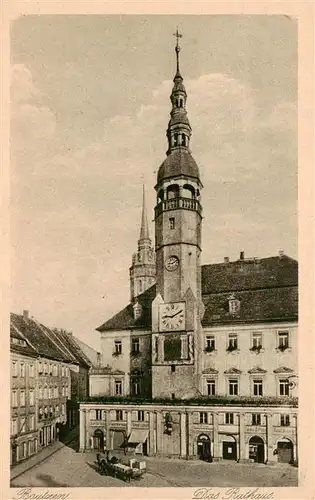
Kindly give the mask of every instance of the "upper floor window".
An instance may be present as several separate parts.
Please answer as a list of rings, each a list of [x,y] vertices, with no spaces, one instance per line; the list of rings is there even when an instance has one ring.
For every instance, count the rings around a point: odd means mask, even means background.
[[[234,423],[234,414],[232,413],[226,413],[225,416],[225,424],[228,424],[233,425]]]
[[[29,395],[29,403],[32,407],[35,404],[34,391],[32,390],[30,390]]]
[[[262,396],[263,394],[263,383],[262,379],[255,379],[257,380],[253,380],[253,392],[254,396]]]
[[[281,349],[285,349],[289,347],[289,332],[287,331],[279,331],[278,334],[278,348]]]
[[[20,433],[23,433],[27,431],[26,424],[26,418],[24,417],[20,417]]]
[[[262,347],[262,333],[260,332],[254,332],[252,335],[252,347],[253,349],[257,349]]]
[[[49,395],[48,397],[48,388],[49,387],[45,386],[43,391],[43,395],[44,399],[48,399]]]
[[[210,396],[214,396],[216,392],[215,389],[215,380],[213,379],[209,380],[207,380],[207,395]]]
[[[236,379],[229,379],[229,395],[236,396],[238,395],[238,380]]]
[[[279,392],[280,396],[289,396],[289,380],[287,379],[280,379],[279,382]]]
[[[138,411],[137,413],[138,421],[144,421],[144,411]]]
[[[122,352],[122,342],[117,340],[117,342],[116,340],[114,346],[115,350],[114,353],[117,354],[121,354]]]
[[[38,389],[38,399],[42,399],[43,397],[43,390],[41,386],[39,386]]]
[[[38,364],[38,373],[41,374],[43,373],[43,364],[44,363],[40,362]]]
[[[12,391],[12,407],[16,407],[18,406],[17,399],[17,391],[13,390],[15,391]]]
[[[35,375],[34,365],[32,364],[30,364],[29,369],[29,376],[33,378]]]
[[[25,365],[24,363],[20,363],[20,377],[25,377]]]
[[[48,374],[48,364],[46,363],[44,363],[44,374]]]
[[[121,410],[116,410],[116,420],[118,421],[122,421],[123,419],[123,411]]]
[[[13,435],[17,434],[17,419],[13,419],[11,422],[11,435]]]
[[[169,220],[169,229],[171,230],[175,229],[175,219],[174,217],[170,217]]]
[[[138,353],[140,350],[140,342],[139,338],[136,338],[132,339],[132,352],[134,353]]]
[[[53,366],[53,376],[58,376],[58,367],[55,363]]]
[[[290,426],[290,416],[287,414],[281,414],[280,417],[280,425],[283,426]]]
[[[12,375],[13,377],[17,377],[18,373],[17,364],[17,362],[12,362]]]
[[[20,406],[23,406],[21,407],[25,406],[25,392],[26,391],[22,390],[20,392]]]
[[[122,381],[120,380],[115,380],[115,395],[122,395]]]
[[[139,395],[140,393],[140,383],[138,379],[134,380],[133,380],[131,384],[131,389],[132,395]]]
[[[238,337],[236,333],[230,333],[228,339],[228,350],[237,350],[238,348]]]
[[[213,335],[207,335],[206,337],[206,341],[205,350],[209,352],[215,350],[215,336]]]
[[[30,415],[29,418],[29,430],[31,431],[35,429],[35,419],[34,415]]]
[[[203,424],[208,424],[208,413],[206,412],[201,412],[199,413],[200,423]]]
[[[253,415],[252,413],[252,425],[259,426],[261,425],[261,414],[254,413]]]

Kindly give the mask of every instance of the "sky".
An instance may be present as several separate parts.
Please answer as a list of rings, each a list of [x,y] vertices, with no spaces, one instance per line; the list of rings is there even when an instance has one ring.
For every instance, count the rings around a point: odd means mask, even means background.
[[[177,26],[184,36],[181,40],[181,70],[188,95],[187,110],[192,129],[191,151],[199,166],[204,189],[201,194],[204,213],[202,244],[202,264],[222,262],[226,255],[235,261],[243,250],[246,257],[265,257],[276,255],[280,249],[293,258],[297,258],[297,28],[295,21],[286,16],[243,16],[239,15],[187,16],[91,16],[22,16],[11,24],[11,245],[12,312],[21,313],[23,309],[48,326],[66,329],[99,350],[100,338],[95,329],[129,302],[129,269],[139,236],[143,182],[145,184],[151,236],[154,241],[154,215],[156,173],[165,156],[167,144],[165,135],[171,107],[169,98],[176,69],[174,32]]]

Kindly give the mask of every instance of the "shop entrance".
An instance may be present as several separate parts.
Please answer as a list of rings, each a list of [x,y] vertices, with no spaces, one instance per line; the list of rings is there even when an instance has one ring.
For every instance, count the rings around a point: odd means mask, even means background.
[[[251,459],[258,463],[264,463],[265,459],[264,444],[263,439],[258,436],[253,436],[249,441],[249,459]]]
[[[209,436],[205,434],[199,435],[199,436],[197,440],[197,451],[199,459],[204,461],[208,461],[208,462],[212,461],[211,448],[211,441]]]
[[[124,448],[125,440],[125,436],[123,432],[121,431],[116,430],[114,431],[113,432],[113,449],[116,450]]]
[[[100,451],[103,451],[104,449],[104,434],[102,430],[100,429],[96,429],[93,435],[93,449]]]
[[[283,440],[278,442],[277,448],[278,454],[278,462],[283,463],[292,463],[293,461],[293,444],[288,438],[287,440]]]
[[[223,454],[223,459],[230,460],[237,460],[237,446],[235,441],[223,441],[222,443],[223,447],[223,451],[222,456]]]

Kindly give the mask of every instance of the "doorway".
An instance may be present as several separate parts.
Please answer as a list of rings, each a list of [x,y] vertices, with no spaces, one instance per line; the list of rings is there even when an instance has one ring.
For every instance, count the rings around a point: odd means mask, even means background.
[[[211,448],[211,441],[209,436],[205,434],[203,434],[198,437],[197,442],[197,453],[200,460],[207,461],[209,462],[212,461]]]
[[[253,436],[249,441],[249,459],[253,460],[255,462],[260,463],[264,463],[265,459],[265,455],[264,444],[263,439],[258,436]]]
[[[104,452],[104,434],[102,430],[100,429],[96,429],[93,435],[93,448],[96,450]]]
[[[236,442],[234,441],[224,441],[222,442],[223,448],[223,459],[230,460],[237,460],[237,449]]]
[[[293,461],[293,443],[289,440],[282,440],[284,441],[279,441],[277,446],[278,456],[278,462],[281,463],[292,463]]]
[[[123,432],[121,431],[116,431],[116,429],[113,433],[113,449],[116,450],[124,448],[125,442],[125,437]]]

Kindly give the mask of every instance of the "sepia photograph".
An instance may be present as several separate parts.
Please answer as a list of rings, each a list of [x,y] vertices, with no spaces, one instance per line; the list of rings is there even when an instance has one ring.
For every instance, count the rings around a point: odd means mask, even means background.
[[[10,147],[11,287],[10,324],[10,488],[106,488],[299,487],[299,377],[298,348],[299,304],[298,225],[298,21],[290,15],[46,15],[21,15],[10,23]]]

